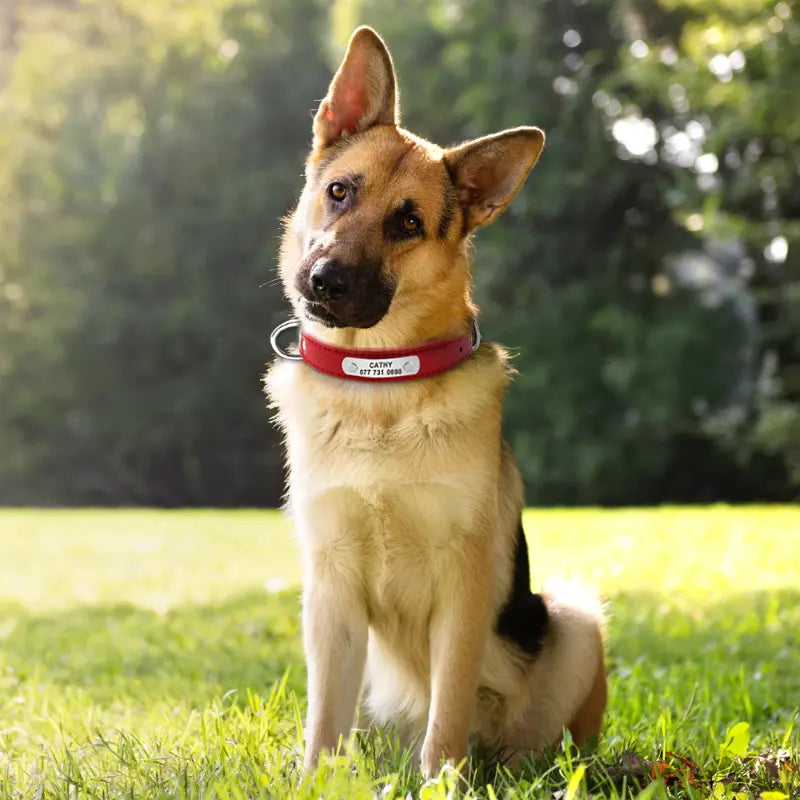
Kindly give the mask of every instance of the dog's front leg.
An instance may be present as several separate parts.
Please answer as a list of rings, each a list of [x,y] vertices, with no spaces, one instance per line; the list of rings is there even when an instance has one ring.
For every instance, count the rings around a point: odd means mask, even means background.
[[[470,723],[481,664],[490,627],[493,578],[490,544],[481,537],[467,540],[448,573],[445,586],[431,620],[430,635],[431,671],[431,700],[427,728],[421,753],[422,774],[427,778],[436,775],[443,757],[455,765],[467,755]]]
[[[341,736],[346,736],[351,727],[360,689],[365,664],[368,629],[367,611],[363,598],[353,589],[335,575],[311,568],[305,578],[303,617],[304,637],[308,676],[308,713],[306,735],[305,765],[308,770],[316,766],[321,750],[336,750]]]

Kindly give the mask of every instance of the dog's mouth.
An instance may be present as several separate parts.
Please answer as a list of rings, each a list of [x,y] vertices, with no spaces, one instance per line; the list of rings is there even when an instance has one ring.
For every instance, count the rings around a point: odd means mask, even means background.
[[[303,310],[305,315],[311,320],[320,322],[329,327],[345,327],[341,320],[324,305],[324,304],[304,298],[303,303]]]
[[[368,307],[358,309],[340,308],[332,309],[331,304],[326,304],[304,298],[302,302],[302,311],[308,319],[321,323],[327,327],[336,328],[354,327],[359,328],[371,328],[383,319],[389,308],[392,299],[390,295],[388,302],[382,299],[380,303],[370,303]]]

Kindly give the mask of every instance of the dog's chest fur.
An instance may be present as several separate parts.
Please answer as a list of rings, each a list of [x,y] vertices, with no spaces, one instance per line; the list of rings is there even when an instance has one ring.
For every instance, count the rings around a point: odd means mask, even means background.
[[[390,638],[401,631],[413,637],[425,633],[420,629],[435,598],[447,593],[446,578],[468,538],[489,534],[476,520],[487,513],[498,515],[497,487],[501,461],[499,429],[501,400],[508,379],[503,352],[487,345],[460,368],[437,378],[399,384],[366,385],[320,375],[301,363],[277,363],[268,373],[267,386],[286,437],[290,468],[288,499],[308,566],[334,574],[339,583],[358,588],[367,603],[371,626]]]

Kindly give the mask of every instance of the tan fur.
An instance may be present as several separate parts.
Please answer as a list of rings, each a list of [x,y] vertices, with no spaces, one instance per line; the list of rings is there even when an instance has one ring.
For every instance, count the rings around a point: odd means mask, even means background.
[[[334,748],[349,731],[362,687],[365,716],[377,723],[392,723],[406,740],[419,742],[423,773],[436,773],[442,757],[456,762],[466,756],[471,735],[513,756],[551,744],[568,725],[581,735],[597,733],[604,703],[596,676],[602,675],[601,611],[594,601],[555,593],[547,598],[551,624],[541,653],[533,660],[494,632],[494,623],[509,594],[523,486],[511,453],[501,440],[502,400],[512,374],[503,348],[486,343],[456,369],[425,380],[371,386],[325,376],[298,362],[276,361],[267,373],[267,389],[286,440],[289,470],[288,509],[297,528],[304,562],[303,629],[309,676],[306,764],[313,767],[321,751]],[[542,149],[543,135],[535,129],[519,129],[447,151],[397,127],[396,90],[389,54],[374,31],[359,28],[315,120],[315,145],[307,164],[307,183],[294,212],[287,220],[280,255],[280,272],[288,297],[309,332],[330,343],[353,347],[402,347],[466,333],[476,310],[471,300],[467,232],[494,219],[515,195]],[[328,328],[306,316],[296,281],[320,259],[334,256],[357,264],[377,257],[396,288],[388,313],[374,326]],[[423,239],[387,243],[381,224],[389,212],[405,198],[413,197],[428,232]],[[323,193],[332,180],[361,175],[358,206],[339,216],[331,215]],[[434,230],[447,210],[448,187],[457,204],[443,239]]]
[[[603,716],[607,702],[607,683],[604,664],[602,657],[602,643],[600,647],[601,657],[598,663],[594,681],[587,697],[568,726],[570,732],[574,741],[580,746],[590,739],[599,735],[602,725]]]

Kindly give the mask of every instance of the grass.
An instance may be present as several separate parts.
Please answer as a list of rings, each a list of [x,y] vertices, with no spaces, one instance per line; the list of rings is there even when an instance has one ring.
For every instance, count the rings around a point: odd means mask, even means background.
[[[579,754],[568,745],[529,764],[517,774],[476,762],[424,786],[406,753],[386,734],[359,735],[347,756],[329,760],[312,776],[298,771],[304,684],[299,628],[298,561],[285,520],[274,512],[0,511],[0,800],[111,798],[406,798],[546,798],[664,796],[742,800],[746,797],[800,797],[798,770],[800,679],[800,509],[755,507],[618,511],[548,511],[527,513],[534,579],[565,573],[594,583],[610,601],[610,703],[605,733],[594,753]]]

